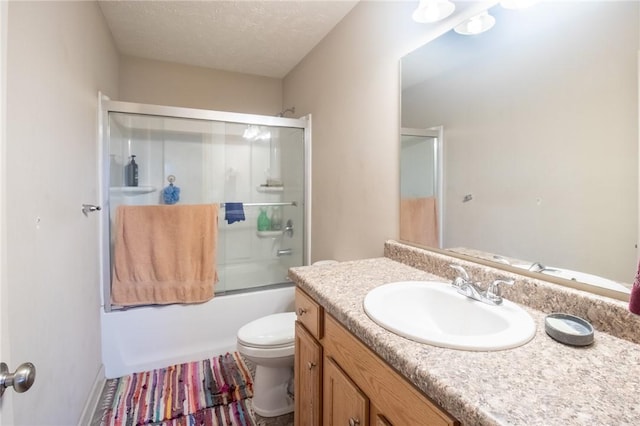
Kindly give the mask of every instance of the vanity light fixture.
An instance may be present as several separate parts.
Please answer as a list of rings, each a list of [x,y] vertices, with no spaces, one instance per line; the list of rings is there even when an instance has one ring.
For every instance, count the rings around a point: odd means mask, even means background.
[[[492,28],[495,24],[495,18],[486,11],[478,15],[477,15],[458,25],[454,29],[455,32],[462,35],[474,35],[479,34],[488,30]]]
[[[413,20],[419,23],[431,23],[439,21],[447,17],[453,13],[455,9],[455,5],[449,0],[420,0],[419,5],[412,15]]]

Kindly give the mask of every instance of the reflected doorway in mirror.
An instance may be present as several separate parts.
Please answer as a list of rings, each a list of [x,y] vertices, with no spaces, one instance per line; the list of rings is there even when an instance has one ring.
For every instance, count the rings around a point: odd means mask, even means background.
[[[443,157],[443,128],[442,126],[428,129],[417,129],[405,128],[401,129],[400,160],[400,232],[399,239],[405,241],[425,246],[441,248],[442,236],[442,213],[443,175],[442,170]]]

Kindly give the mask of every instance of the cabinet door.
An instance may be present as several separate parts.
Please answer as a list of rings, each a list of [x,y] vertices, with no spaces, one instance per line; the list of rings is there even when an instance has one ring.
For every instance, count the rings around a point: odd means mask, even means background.
[[[294,418],[296,426],[320,426],[322,409],[321,405],[322,399],[322,347],[298,321],[295,325],[295,359],[294,368],[295,390],[295,409]]]
[[[374,401],[370,401],[369,413],[371,421],[371,426],[393,426],[391,422],[385,417],[375,405]]]
[[[325,356],[324,361],[323,411],[324,426],[368,426],[369,422],[368,417],[368,407],[369,403],[368,399],[331,358]]]
[[[392,426],[385,417],[381,415],[377,415],[376,418],[375,426]]]
[[[324,358],[331,358],[348,373],[350,380],[370,398],[372,407],[370,409],[374,425],[378,415],[382,415],[387,423],[399,426],[419,425],[440,426],[454,426],[459,424],[454,418],[444,411],[419,391],[409,382],[397,373],[383,360],[355,337],[334,318],[325,314],[323,346]]]

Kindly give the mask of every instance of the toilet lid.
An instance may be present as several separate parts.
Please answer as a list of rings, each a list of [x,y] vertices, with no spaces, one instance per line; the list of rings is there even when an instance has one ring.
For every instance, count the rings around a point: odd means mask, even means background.
[[[294,342],[295,324],[296,316],[295,312],[288,312],[269,315],[250,322],[239,329],[237,336],[240,343],[247,346],[258,347],[276,347],[289,346]]]

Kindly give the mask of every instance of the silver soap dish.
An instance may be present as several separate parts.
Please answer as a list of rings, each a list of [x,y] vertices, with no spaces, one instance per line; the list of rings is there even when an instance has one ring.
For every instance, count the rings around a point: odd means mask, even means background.
[[[545,330],[548,335],[559,342],[569,345],[576,346],[586,346],[592,344],[594,340],[594,330],[591,324],[582,318],[567,314],[557,313],[547,315],[545,319]]]

